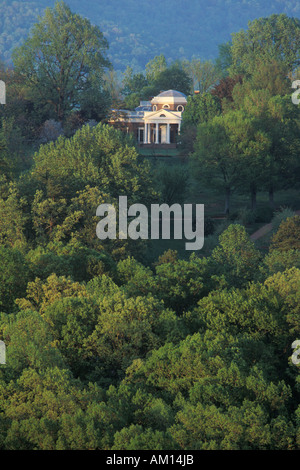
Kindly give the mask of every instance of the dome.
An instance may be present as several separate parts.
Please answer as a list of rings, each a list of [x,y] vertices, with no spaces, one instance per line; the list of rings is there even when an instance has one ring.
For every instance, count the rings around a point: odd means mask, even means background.
[[[186,95],[178,91],[174,90],[166,90],[168,91],[163,91],[151,100],[151,104],[170,105],[183,105],[183,106],[187,104],[187,100]]]
[[[156,96],[160,98],[168,97],[177,98],[175,97],[182,98],[186,98],[186,95],[178,91],[174,90],[167,90],[169,91],[164,91],[160,93],[160,94]]]

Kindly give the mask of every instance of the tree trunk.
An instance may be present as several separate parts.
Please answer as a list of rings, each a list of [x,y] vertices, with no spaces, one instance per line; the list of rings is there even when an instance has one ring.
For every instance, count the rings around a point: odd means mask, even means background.
[[[270,186],[269,191],[269,203],[271,208],[273,209],[275,208],[274,197],[274,190],[273,186],[274,185]]]
[[[224,212],[226,216],[227,215],[229,214],[230,202],[230,188],[226,188],[225,197],[225,208]]]
[[[250,187],[251,193],[251,210],[254,211],[256,210],[257,206],[257,198],[256,187],[255,185],[251,185],[251,189]]]

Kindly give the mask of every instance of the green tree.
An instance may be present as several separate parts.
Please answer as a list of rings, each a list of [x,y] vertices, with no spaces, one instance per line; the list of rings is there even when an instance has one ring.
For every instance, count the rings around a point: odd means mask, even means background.
[[[116,432],[114,436],[114,443],[111,450],[135,450],[135,449],[152,450],[150,451],[156,450],[173,449],[175,444],[170,435],[166,433],[157,430],[153,430],[149,428],[144,429],[142,425],[135,425],[133,424],[127,428],[124,427],[121,431]]]
[[[212,119],[221,113],[221,101],[210,93],[204,93],[202,94],[196,94],[188,96],[187,100],[187,104],[184,111],[179,146],[185,152],[189,153],[193,152],[197,134],[197,126]]]
[[[104,90],[108,93],[111,98],[112,102],[112,106],[113,108],[120,107],[121,101],[122,103],[121,90],[121,84],[119,80],[118,74],[115,70],[111,69],[104,74],[104,86],[103,84]]]
[[[232,64],[230,68],[230,73],[235,75],[239,73],[251,75],[255,70],[255,65],[257,61],[268,63],[275,60],[284,65],[286,73],[291,73],[299,64],[300,28],[300,20],[294,17],[290,18],[283,14],[274,14],[268,17],[256,19],[248,23],[248,30],[242,30],[232,35],[232,45],[231,49],[232,57]]]
[[[246,232],[245,227],[237,224],[232,224],[219,236],[219,244],[213,251],[211,257],[215,264],[213,270],[214,274],[223,275],[227,282],[228,286],[235,286],[239,287],[246,284],[254,279],[258,270],[258,266],[261,256]]]
[[[0,278],[0,308],[2,312],[10,313],[16,309],[14,302],[16,298],[24,295],[26,291],[26,287],[27,283],[30,279],[30,272],[28,263],[27,263],[23,254],[15,248],[11,248],[2,246],[0,248],[1,269]]]
[[[56,344],[75,376],[83,378],[87,377],[91,369],[97,361],[97,358],[86,360],[88,352],[85,346],[88,337],[92,334],[97,323],[99,312],[96,302],[89,298],[83,297],[64,297],[55,301],[45,308],[43,318],[49,326]]]
[[[216,83],[220,77],[220,73],[215,65],[212,61],[203,61],[194,58],[190,61],[184,61],[183,64],[185,69],[191,78],[193,83],[193,89],[198,91],[200,94],[208,92],[212,86],[216,84]]]
[[[183,127],[186,126],[193,125],[197,126],[197,125],[211,120],[217,115],[221,114],[221,108],[219,99],[213,96],[209,93],[204,93],[200,94],[196,94],[188,97],[187,104],[184,111],[183,116]]]
[[[16,183],[12,183],[8,186],[8,190],[4,197],[0,199],[0,244],[5,246],[19,248],[21,251],[26,245],[25,228],[28,221],[28,217],[25,212],[26,202],[25,198],[20,198]]]
[[[265,278],[266,277],[270,276],[278,272],[282,272],[293,267],[300,269],[300,250],[291,248],[283,251],[276,249],[270,247],[270,251],[265,257],[263,261],[263,266],[260,268]]]
[[[273,236],[271,240],[270,250],[277,250],[281,252],[285,252],[291,250],[300,250],[300,215],[296,215],[288,218],[280,224],[279,228]]]
[[[58,348],[53,343],[53,336],[46,322],[37,312],[30,310],[18,312],[16,316],[10,320],[10,314],[2,319],[3,338],[7,346],[7,363],[9,368],[7,374],[9,378],[15,378],[21,375],[23,371],[29,367],[36,370],[44,370],[48,367],[66,367],[66,362]]]
[[[216,67],[220,74],[223,78],[227,77],[229,72],[228,71],[232,63],[232,53],[231,51],[232,43],[233,42],[229,41],[225,43],[223,43],[218,45],[218,49],[219,51],[218,56],[215,61]]]
[[[155,87],[158,93],[163,90],[167,90],[172,89],[179,91],[187,95],[191,94],[192,88],[192,80],[184,69],[182,63],[178,62],[174,62],[171,66],[159,73],[159,74],[154,82]]]
[[[104,69],[110,65],[106,57],[107,42],[98,27],[92,26],[89,20],[71,12],[70,8],[63,2],[56,2],[54,9],[47,8],[44,16],[34,26],[24,45],[14,51],[13,58],[15,67],[31,90],[37,103],[48,108],[50,115],[63,122],[68,113],[75,107],[81,104],[82,98],[87,92],[92,95],[94,91],[98,95],[102,85]]]
[[[228,215],[230,208],[230,194],[245,183],[245,174],[248,169],[249,160],[268,148],[268,141],[261,132],[257,131],[253,126],[253,122],[247,118],[243,112],[235,111],[230,111],[228,113],[214,117],[211,121],[200,124],[197,131],[197,139],[193,156],[193,165],[199,178],[204,181],[209,181],[211,185],[223,190],[225,194],[225,207],[224,212]],[[256,158],[257,169],[259,169],[259,163]]]
[[[35,278],[35,280],[28,283],[26,291],[26,297],[17,299],[17,303],[20,309],[24,310],[28,310],[28,309],[39,312],[41,316],[43,316],[46,308],[53,303],[66,297],[71,298],[84,297],[88,296],[87,292],[84,286],[77,282],[72,281],[71,279],[64,276],[58,276],[53,273],[46,280],[42,280],[39,278]]]
[[[40,125],[47,119],[47,115],[36,108],[28,86],[25,82],[23,77],[12,68],[8,68],[3,74],[1,72],[1,78],[6,82],[6,106],[0,106],[0,111],[1,121],[3,120],[8,127],[4,133],[7,137],[11,136],[13,138],[8,140],[10,149],[14,151],[21,150],[19,155],[20,159],[18,163],[23,163],[21,169],[28,169],[31,163],[31,146],[33,141],[37,139]],[[12,131],[6,132],[10,130],[11,125]]]
[[[276,189],[289,187],[295,185],[299,171],[299,165],[298,156],[300,141],[299,136],[298,111],[296,106],[292,103],[289,95],[285,95],[286,85],[284,82],[281,87],[278,83],[262,89],[259,83],[249,80],[235,86],[233,93],[234,106],[242,110],[249,118],[254,119],[255,125],[261,135],[264,135],[265,139],[269,141],[269,149],[266,145],[264,152],[259,151],[259,146],[257,155],[261,157],[262,164],[259,171],[260,175],[257,181],[261,186],[269,192],[270,207],[274,208],[274,193]],[[269,72],[274,67],[268,67]],[[261,74],[258,68],[258,76]],[[255,162],[252,169],[255,169]]]
[[[284,321],[286,321],[288,326],[287,333],[290,344],[294,341],[294,336],[299,337],[300,331],[300,318],[299,314],[300,298],[300,269],[294,267],[287,269],[283,272],[278,272],[266,279],[265,284],[272,297],[279,295],[281,311],[284,316]],[[293,372],[297,373],[297,369]]]
[[[0,175],[3,175],[11,180],[15,178],[26,165],[24,164],[26,159],[24,153],[26,153],[24,146],[24,140],[20,130],[15,124],[14,116],[6,119],[2,118],[0,122]]]
[[[176,316],[170,312],[166,311],[162,302],[149,295],[145,297],[138,296],[129,298],[121,291],[111,296],[104,296],[98,303],[99,313],[96,326],[93,331],[85,340],[84,345],[85,353],[90,360],[97,360],[96,372],[99,381],[101,376],[105,376],[111,381],[121,376],[134,359],[145,357],[148,352],[162,344],[169,335],[168,328],[176,326]]]
[[[123,82],[123,87],[122,91],[125,96],[130,95],[134,93],[140,93],[142,89],[148,85],[148,82],[145,76],[141,73],[134,74],[132,68],[128,66],[125,71],[123,75],[124,75]]]
[[[40,244],[54,243],[51,249],[57,254],[75,254],[77,248],[83,256],[82,261],[87,255],[82,251],[83,247],[104,251],[104,247],[119,259],[133,252],[137,256],[142,256],[145,246],[141,241],[123,240],[98,240],[95,228],[99,220],[95,212],[100,203],[114,203],[118,209],[118,199],[120,195],[128,195],[128,205],[138,201],[147,205],[157,199],[148,162],[138,160],[138,155],[130,137],[108,125],[99,123],[96,127],[84,126],[71,138],[60,137],[56,142],[52,142],[40,147],[34,158],[35,164],[30,173],[25,174],[20,183],[20,192],[28,195],[30,214],[32,225],[32,236]],[[66,252],[62,253],[61,244],[65,244]]]
[[[93,386],[84,388],[79,380],[75,380],[69,370],[55,366],[39,370],[30,367],[26,369],[18,379],[7,384],[1,382],[0,389],[0,399],[1,407],[4,412],[6,435],[4,443],[5,449],[28,450],[32,449],[41,450],[72,449],[102,448],[101,438],[106,432],[105,425],[100,424],[104,418],[107,423],[108,414],[103,403],[104,394],[98,386]],[[79,430],[78,426],[80,422],[82,431],[75,437]],[[95,405],[98,401],[98,405],[96,413]],[[95,425],[98,419],[99,426]],[[82,418],[83,412],[86,417]]]
[[[146,64],[145,71],[146,69],[146,76],[148,83],[150,83],[155,82],[158,78],[161,72],[165,71],[167,68],[167,63],[164,55],[160,54],[159,56],[156,56]]]

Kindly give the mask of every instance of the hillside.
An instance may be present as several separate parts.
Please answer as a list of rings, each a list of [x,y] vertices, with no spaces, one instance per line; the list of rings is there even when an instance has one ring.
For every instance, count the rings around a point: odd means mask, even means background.
[[[275,0],[268,2],[264,0],[222,0],[174,0],[112,0],[108,2],[103,0],[91,0],[84,2],[77,0],[67,0],[68,4],[72,10],[89,18],[93,23],[98,25],[109,42],[109,57],[115,68],[123,71],[129,64],[137,71],[143,69],[146,63],[154,56],[163,53],[169,61],[185,58],[190,59],[193,55],[206,59],[214,59],[218,52],[218,45],[231,39],[230,34],[246,27],[248,22],[256,18],[269,15],[273,13],[285,13],[289,16],[300,16],[300,3],[296,0],[287,1]],[[34,23],[47,6],[51,7],[56,3],[52,0],[26,1],[0,0],[1,13],[0,20],[0,58],[9,62],[13,48],[20,45]]]

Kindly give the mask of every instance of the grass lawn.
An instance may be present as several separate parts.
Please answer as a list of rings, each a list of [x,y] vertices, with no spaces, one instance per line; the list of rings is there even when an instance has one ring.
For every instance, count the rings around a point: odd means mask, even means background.
[[[149,148],[151,149],[143,148],[139,148],[138,151],[141,156],[146,157],[178,157],[180,154],[178,149],[161,149]]]

